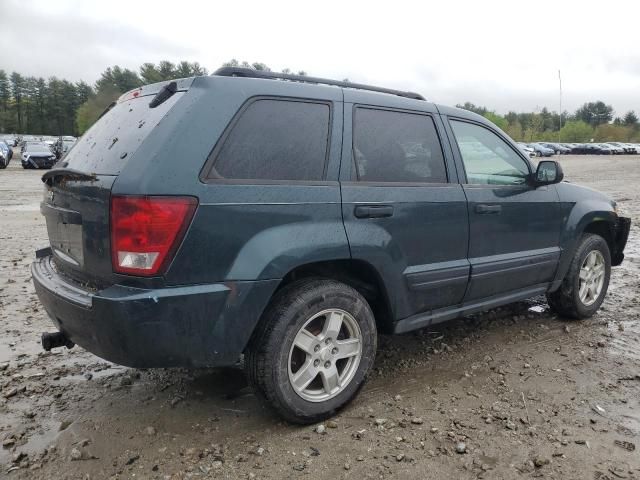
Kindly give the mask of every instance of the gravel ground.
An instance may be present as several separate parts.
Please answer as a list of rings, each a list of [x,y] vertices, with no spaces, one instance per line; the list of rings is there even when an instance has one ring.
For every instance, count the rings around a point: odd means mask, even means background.
[[[38,302],[28,273],[34,250],[47,244],[44,222],[39,213],[42,172],[21,170],[16,156],[8,169],[0,172],[0,318],[3,330],[0,345],[0,477],[21,479],[182,478],[312,478],[501,479],[541,477],[560,479],[640,479],[640,156],[602,157],[560,157],[568,180],[597,188],[611,195],[634,221],[624,264],[614,269],[609,294],[599,314],[584,322],[567,322],[550,314],[542,297],[402,336],[382,337],[373,376],[354,402],[334,419],[312,428],[287,425],[262,405],[248,389],[241,370],[133,370],[110,364],[77,347],[44,354],[39,348],[39,334],[52,328]]]

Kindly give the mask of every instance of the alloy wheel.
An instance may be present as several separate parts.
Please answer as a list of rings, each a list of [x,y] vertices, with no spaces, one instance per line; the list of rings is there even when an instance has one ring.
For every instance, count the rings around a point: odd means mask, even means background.
[[[329,309],[317,313],[307,320],[297,333],[290,350],[288,361],[288,376],[292,387],[299,396],[310,402],[321,402],[331,399],[343,391],[353,378],[359,366],[362,353],[363,337],[358,323],[352,315],[342,309]]]
[[[589,306],[596,302],[600,295],[604,284],[606,273],[606,264],[603,256],[599,250],[592,250],[586,257],[581,266],[579,274],[579,296],[580,300],[585,306]]]

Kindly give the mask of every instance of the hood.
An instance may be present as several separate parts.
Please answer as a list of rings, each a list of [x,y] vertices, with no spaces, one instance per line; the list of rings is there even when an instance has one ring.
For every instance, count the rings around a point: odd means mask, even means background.
[[[567,182],[566,180],[556,185],[561,201],[574,203],[575,202],[590,200],[597,201],[609,205],[612,211],[616,203],[611,197],[601,192],[585,186]]]

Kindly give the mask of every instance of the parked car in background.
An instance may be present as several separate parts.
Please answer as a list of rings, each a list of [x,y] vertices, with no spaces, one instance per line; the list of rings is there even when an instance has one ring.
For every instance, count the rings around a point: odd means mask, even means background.
[[[9,147],[16,147],[17,145],[17,137],[13,135],[2,135],[1,140],[5,141]]]
[[[577,154],[588,154],[595,155],[606,154],[610,154],[614,153],[609,149],[601,148],[598,144],[588,143],[584,143],[582,144],[577,144],[572,148],[572,153]]]
[[[5,144],[8,150],[8,156],[9,160],[11,160],[13,156],[14,152],[12,146],[13,148],[13,145],[5,140],[4,140],[0,143],[4,143]]]
[[[42,142],[49,146],[49,147],[53,152],[53,147],[56,141],[56,139],[55,137],[45,136],[42,138]]]
[[[37,137],[33,135],[25,135],[21,137],[20,142],[19,144],[20,148],[24,148],[25,145],[30,142],[41,142],[41,141],[40,137]]]
[[[56,157],[47,145],[42,142],[27,142],[23,148],[21,154],[21,159],[22,167],[26,169],[37,168],[51,168],[57,161]]]
[[[528,143],[530,144],[526,144],[526,145],[534,150],[535,154],[535,156],[540,157],[548,157],[554,155],[554,150],[537,143]]]
[[[607,145],[610,145],[619,149],[622,149],[624,154],[636,154],[639,152],[638,151],[634,145],[628,143],[616,142],[606,142]]]
[[[76,142],[76,138],[69,136],[62,136],[57,139],[53,147],[53,151],[58,159],[62,158]]]
[[[8,166],[13,154],[12,148],[2,139],[0,142],[0,169],[4,169]]]
[[[527,145],[523,143],[517,143],[517,144],[522,151],[530,157],[532,157],[536,156],[535,150]]]
[[[566,147],[561,144],[557,143],[539,142],[539,144],[554,151],[554,153],[559,155],[562,154],[567,154],[571,152],[571,149]]]
[[[603,150],[610,150],[611,154],[617,155],[624,154],[625,152],[624,148],[612,145],[613,144],[604,143],[600,143],[596,145]]]
[[[45,184],[41,209],[46,221],[50,245],[37,252],[31,271],[37,296],[58,331],[42,334],[43,348],[79,345],[107,360],[137,368],[230,366],[243,357],[248,381],[287,421],[312,424],[333,415],[357,394],[374,366],[379,333],[399,334],[546,293],[550,307],[560,315],[580,320],[595,315],[606,296],[612,266],[622,263],[631,220],[617,215],[616,202],[595,190],[564,182],[560,164],[546,159],[534,166],[521,149],[488,119],[468,111],[430,103],[418,94],[294,75],[229,67],[210,75],[150,85],[125,93],[77,144],[57,167],[41,176]]]
[[[569,149],[569,153],[575,154],[576,153],[576,149],[582,144],[576,143],[561,143],[560,145],[564,146],[564,147]]]

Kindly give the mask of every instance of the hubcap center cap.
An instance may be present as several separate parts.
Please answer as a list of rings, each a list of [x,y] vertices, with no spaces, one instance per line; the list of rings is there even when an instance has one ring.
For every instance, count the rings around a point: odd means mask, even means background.
[[[328,345],[321,349],[319,353],[319,358],[324,362],[331,360],[333,358],[332,351],[332,345]]]

